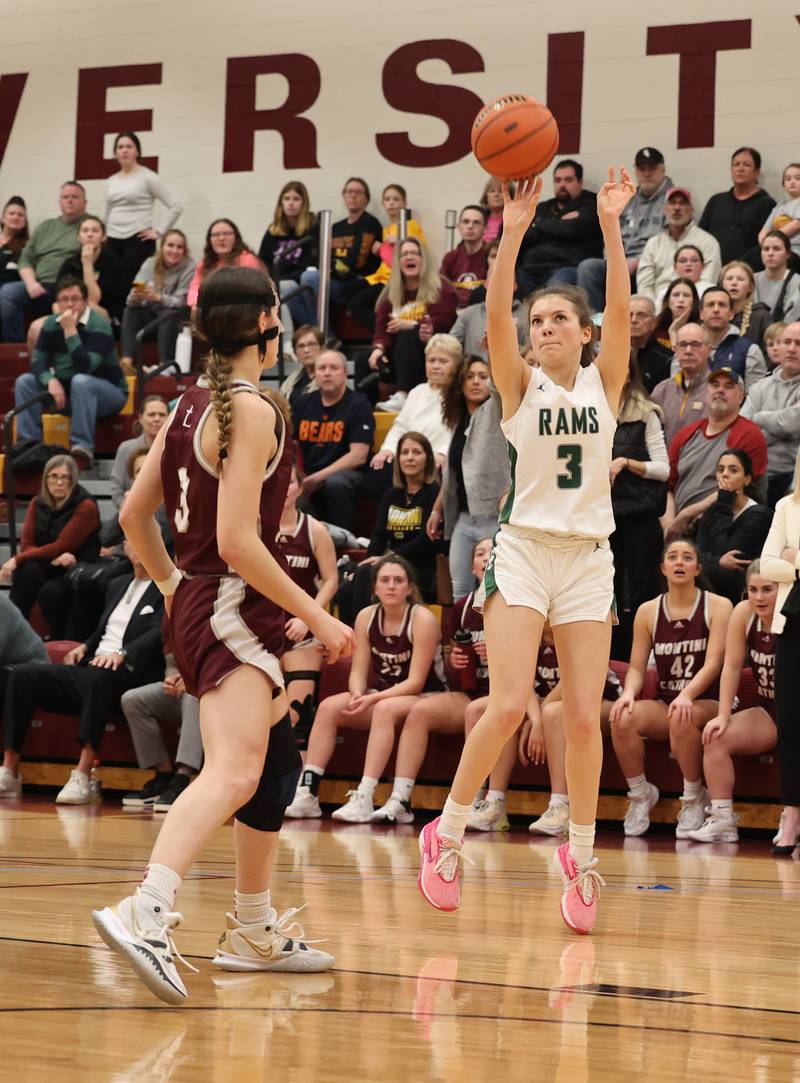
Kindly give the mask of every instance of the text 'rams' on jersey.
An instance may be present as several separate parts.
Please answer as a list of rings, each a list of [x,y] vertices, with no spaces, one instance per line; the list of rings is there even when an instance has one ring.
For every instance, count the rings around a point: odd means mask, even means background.
[[[515,414],[501,425],[508,444],[511,468],[511,486],[500,517],[500,523],[525,530],[534,530],[560,536],[605,541],[614,530],[609,473],[616,422],[608,403],[599,370],[593,364],[578,369],[573,390],[569,391],[555,383],[539,369],[533,369],[526,391]]]

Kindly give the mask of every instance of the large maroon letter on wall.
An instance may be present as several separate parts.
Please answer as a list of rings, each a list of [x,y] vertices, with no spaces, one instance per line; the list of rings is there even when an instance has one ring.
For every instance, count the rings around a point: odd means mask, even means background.
[[[558,152],[562,154],[580,152],[584,51],[584,32],[571,32],[567,33],[548,34],[547,104],[557,121],[560,136]]]
[[[399,165],[413,167],[441,166],[458,160],[470,151],[470,127],[483,103],[477,95],[465,88],[424,82],[417,76],[417,67],[423,60],[440,59],[447,63],[454,74],[485,71],[481,54],[469,44],[451,39],[415,41],[402,46],[387,58],[383,71],[382,85],[386,101],[394,108],[405,112],[430,115],[440,118],[448,125],[449,133],[445,141],[433,147],[419,146],[412,142],[408,132],[380,133],[376,135],[377,148],[385,159]]]
[[[252,171],[254,162],[254,138],[256,130],[277,130],[283,139],[283,167],[287,169],[319,168],[316,153],[316,130],[312,121],[299,115],[309,109],[317,100],[321,84],[319,68],[312,58],[303,54],[278,54],[267,56],[233,58],[228,60],[226,86],[226,106],[223,172]],[[281,74],[288,82],[288,96],[283,105],[275,109],[256,109],[256,77],[263,74]]]
[[[751,44],[751,20],[736,20],[693,24],[683,24],[648,28],[647,55],[680,54],[677,147],[701,147],[714,145],[716,53],[723,50],[749,49]]]
[[[119,169],[116,159],[104,158],[104,140],[107,133],[128,130],[139,132],[152,130],[152,109],[106,111],[106,96],[108,89],[114,87],[160,84],[162,79],[162,63],[146,64],[84,69],[79,70],[75,166],[74,173],[77,179],[104,179]],[[142,157],[141,163],[156,171],[158,165],[158,157]]]
[[[7,145],[17,113],[22,95],[27,79],[27,73],[0,75],[0,165],[2,164]]]

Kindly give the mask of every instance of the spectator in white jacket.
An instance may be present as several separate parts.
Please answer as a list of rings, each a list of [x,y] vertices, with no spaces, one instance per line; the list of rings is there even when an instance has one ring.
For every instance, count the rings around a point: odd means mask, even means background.
[[[444,423],[442,412],[442,396],[456,366],[462,360],[462,344],[451,335],[439,333],[430,338],[425,349],[426,382],[419,384],[410,391],[380,449],[370,462],[374,471],[387,471],[395,455],[400,438],[407,432],[415,431],[424,434],[431,443],[437,467],[441,469],[446,459],[452,433],[451,428]],[[391,482],[387,472],[387,485]]]
[[[677,250],[687,245],[696,246],[703,254],[704,263],[701,278],[717,282],[721,268],[721,258],[719,242],[711,235],[694,224],[694,211],[691,194],[687,188],[673,186],[667,193],[664,208],[666,223],[665,228],[647,241],[641,256],[637,271],[637,293],[655,300],[665,290],[674,276],[674,264]]]
[[[750,391],[741,411],[741,415],[750,419],[760,427],[766,439],[768,454],[767,479],[767,502],[773,509],[779,499],[787,494],[791,488],[800,444],[800,322],[793,322],[784,329],[781,336],[779,365],[773,372],[755,384]]]

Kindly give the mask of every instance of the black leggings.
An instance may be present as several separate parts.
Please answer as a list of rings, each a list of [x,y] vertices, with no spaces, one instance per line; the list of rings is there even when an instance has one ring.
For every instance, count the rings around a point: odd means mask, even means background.
[[[46,561],[31,560],[23,563],[14,572],[10,594],[10,598],[26,618],[29,617],[34,604],[38,603],[49,630],[50,637],[57,640],[65,638],[72,597],[72,588],[65,575],[66,569],[62,567],[54,567]]]
[[[777,747],[779,762],[780,796],[784,806],[800,806],[800,667],[797,662],[800,657],[800,616],[787,616],[784,631],[775,639],[775,699],[776,721],[778,733]]]
[[[123,280],[120,284],[121,296],[127,296],[137,273],[146,259],[153,255],[156,250],[156,242],[152,240],[143,240],[135,234],[127,238],[108,238],[106,244],[122,261],[124,268]]]

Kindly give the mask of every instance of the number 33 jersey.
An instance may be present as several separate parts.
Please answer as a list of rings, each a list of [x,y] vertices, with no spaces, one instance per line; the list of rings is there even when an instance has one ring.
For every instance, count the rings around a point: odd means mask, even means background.
[[[539,369],[533,369],[526,391],[515,414],[501,424],[508,446],[511,469],[511,484],[499,521],[521,531],[543,532],[555,536],[605,541],[614,530],[609,474],[616,421],[608,404],[599,371],[593,364],[578,369],[572,391],[557,385]]]
[[[184,571],[196,576],[228,576],[232,572],[219,555],[217,543],[217,509],[219,482],[215,466],[208,461],[202,451],[201,436],[205,422],[213,413],[208,386],[201,381],[183,394],[169,423],[161,463],[162,482],[168,520],[175,543],[176,564]],[[276,410],[276,434],[278,446],[271,462],[265,463],[259,510],[259,527],[262,541],[285,570],[286,566],[276,541],[282,509],[291,473],[293,447],[280,412]],[[232,394],[260,394],[255,386],[245,381],[233,381]]]

